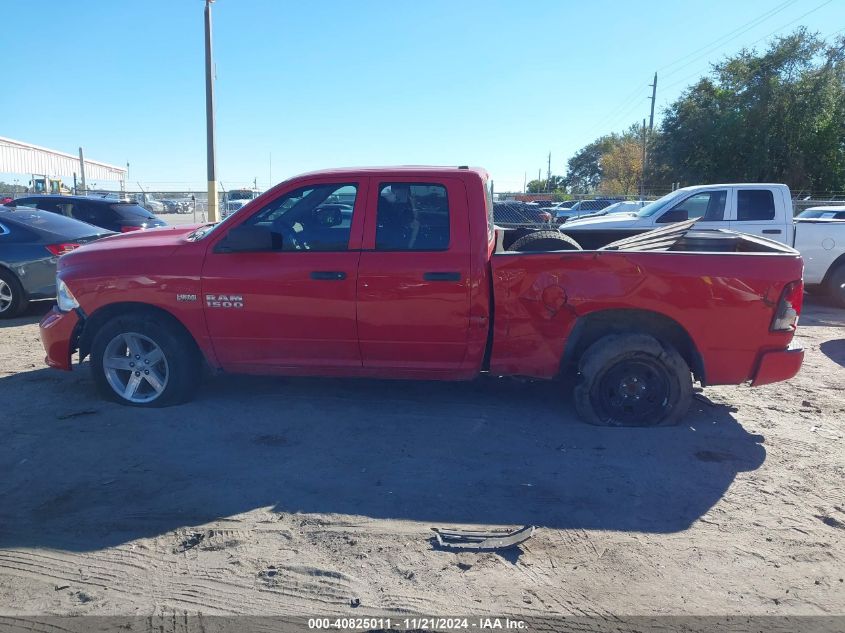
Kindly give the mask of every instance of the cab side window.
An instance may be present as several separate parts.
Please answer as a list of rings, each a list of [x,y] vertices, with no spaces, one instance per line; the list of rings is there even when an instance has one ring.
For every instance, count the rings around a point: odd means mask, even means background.
[[[438,184],[408,183],[397,182],[395,183],[382,183],[379,188],[377,215],[376,242],[376,250],[400,251],[411,250],[448,250],[450,239],[450,218],[447,191],[445,186]]]
[[[738,190],[737,195],[737,221],[760,221],[773,220],[775,217],[775,206],[772,192],[768,190]]]
[[[246,225],[266,227],[276,235],[283,251],[348,251],[354,205],[357,195],[357,185],[340,183],[305,186],[291,192],[271,202],[246,221]]]

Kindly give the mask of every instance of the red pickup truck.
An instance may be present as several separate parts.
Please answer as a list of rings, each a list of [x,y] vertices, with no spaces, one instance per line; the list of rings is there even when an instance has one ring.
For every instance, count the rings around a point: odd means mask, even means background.
[[[129,406],[163,406],[185,401],[194,393],[204,369],[237,373],[468,380],[482,373],[549,379],[568,374],[575,377],[575,405],[581,417],[594,424],[645,426],[677,423],[690,403],[693,378],[703,385],[751,383],[757,385],[788,379],[799,371],[804,352],[792,342],[802,298],[802,260],[794,249],[765,239],[723,231],[697,231],[687,222],[587,252],[555,233],[517,234],[494,227],[488,173],[476,168],[399,167],[320,171],[299,176],[273,188],[218,225],[163,228],[105,238],[59,258],[57,306],[40,323],[49,366],[70,370],[72,353],[90,357],[93,376],[104,395]]]

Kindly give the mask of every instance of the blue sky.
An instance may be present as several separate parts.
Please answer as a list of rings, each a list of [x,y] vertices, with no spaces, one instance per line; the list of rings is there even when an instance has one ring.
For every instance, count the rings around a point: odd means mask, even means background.
[[[475,164],[491,170],[498,191],[521,189],[525,173],[534,178],[551,150],[553,173],[565,173],[566,161],[576,150],[602,134],[623,129],[648,115],[651,75],[659,70],[657,113],[717,60],[746,46],[762,47],[771,32],[787,33],[802,24],[825,35],[845,32],[845,0],[709,0],[705,2],[534,1],[360,1],[219,0],[213,5],[217,108],[218,179],[228,188],[244,186],[255,178],[263,189],[274,183],[300,172],[325,167],[382,164]],[[130,163],[130,184],[156,189],[205,188],[205,135],[203,29],[203,0],[104,0],[69,3],[65,0],[3,0],[2,21],[20,34],[3,43],[4,96],[0,100],[0,135],[72,153],[82,144],[88,158],[116,164]]]

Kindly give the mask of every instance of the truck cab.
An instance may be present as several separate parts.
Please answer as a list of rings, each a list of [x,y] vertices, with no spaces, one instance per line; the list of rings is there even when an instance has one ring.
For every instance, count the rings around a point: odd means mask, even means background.
[[[573,220],[561,225],[560,229],[586,248],[597,248],[615,240],[658,228],[671,223],[697,218],[699,228],[724,229],[761,236],[788,244],[792,244],[792,204],[788,186],[780,184],[750,184],[723,184],[698,186],[679,189],[626,215],[620,214]]]

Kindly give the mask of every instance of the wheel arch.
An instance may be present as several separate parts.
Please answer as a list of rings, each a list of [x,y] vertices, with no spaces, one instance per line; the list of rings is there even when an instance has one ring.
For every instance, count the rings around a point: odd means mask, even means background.
[[[90,352],[92,343],[98,331],[107,323],[117,317],[124,315],[147,315],[165,319],[184,335],[192,344],[198,355],[205,360],[205,356],[198,343],[187,327],[174,314],[163,308],[139,302],[117,302],[105,305],[99,308],[90,315],[86,316],[78,339],[79,357],[81,362]]]
[[[672,318],[654,311],[639,309],[607,309],[590,313],[578,318],[565,344],[561,366],[562,373],[570,372],[577,367],[578,362],[585,351],[594,343],[604,336],[612,334],[635,333],[651,335],[659,341],[668,343],[675,347],[689,367],[695,377],[702,385],[706,385],[706,377],[703,359],[693,339],[683,326]]]
[[[832,276],[836,270],[842,266],[845,266],[845,253],[843,253],[835,259],[830,265],[825,273],[824,277],[822,281],[819,285],[826,288]]]

